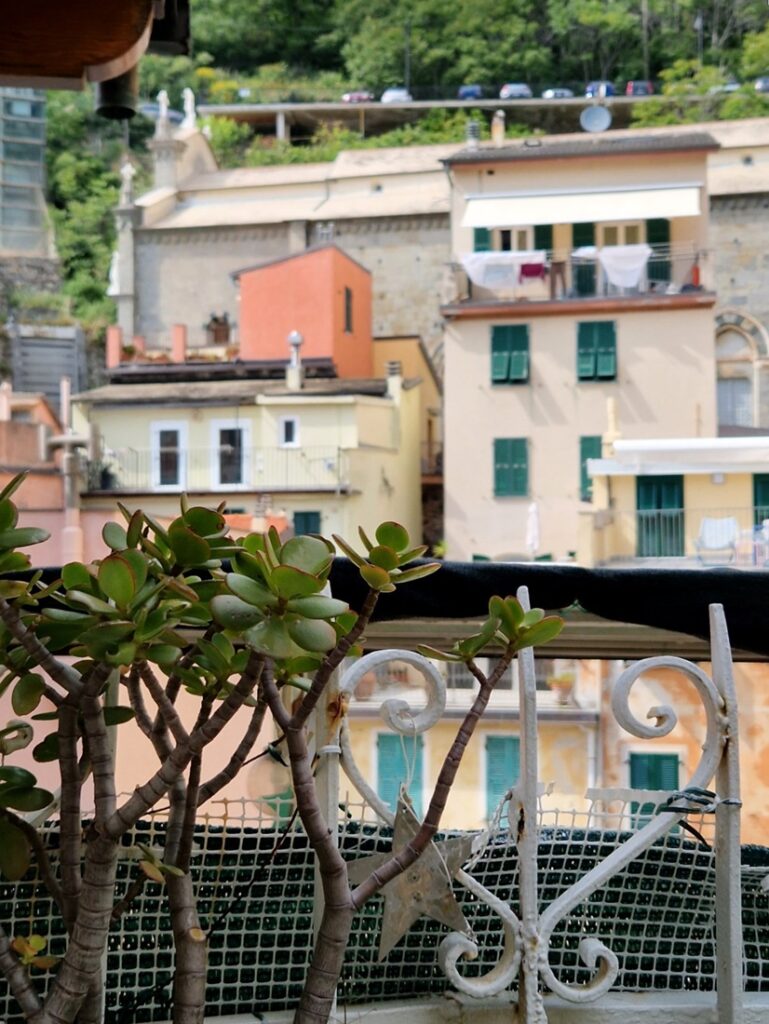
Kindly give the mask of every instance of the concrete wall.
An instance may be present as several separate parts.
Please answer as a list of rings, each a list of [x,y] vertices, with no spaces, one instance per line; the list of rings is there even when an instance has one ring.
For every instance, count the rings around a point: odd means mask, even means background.
[[[649,311],[598,315],[584,314],[583,320],[615,319],[616,325],[618,374],[616,382],[576,381],[576,318],[556,315],[531,318],[529,324],[530,382],[522,385],[491,385],[491,325],[502,321],[461,319],[450,322],[445,336],[445,407],[463,412],[447,418],[445,429],[445,510],[447,557],[465,559],[478,552],[495,558],[505,553],[525,553],[527,511],[531,500],[538,502],[541,538],[539,550],[559,556],[576,549],[580,477],[579,436],[603,434],[607,428],[607,399],[615,398],[620,433],[624,438],[713,436],[716,428],[713,322],[711,310],[659,310],[651,306]],[[493,494],[493,439],[497,437],[529,437],[529,495],[521,498],[495,498]]]
[[[301,358],[332,358],[341,378],[369,377],[372,372],[371,307],[371,274],[335,247],[328,247],[240,274],[240,357],[246,360],[265,359],[287,359],[289,352],[287,337],[294,330],[304,337]],[[352,293],[352,331],[345,331],[345,289]]]

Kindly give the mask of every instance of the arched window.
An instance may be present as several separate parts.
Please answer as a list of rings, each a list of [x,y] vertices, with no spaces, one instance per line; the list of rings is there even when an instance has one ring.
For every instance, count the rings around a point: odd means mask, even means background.
[[[758,398],[759,376],[766,364],[767,349],[765,333],[761,325],[749,318],[737,313],[722,313],[717,319],[716,348],[717,382],[717,419],[719,428],[757,428],[768,424],[763,423]]]

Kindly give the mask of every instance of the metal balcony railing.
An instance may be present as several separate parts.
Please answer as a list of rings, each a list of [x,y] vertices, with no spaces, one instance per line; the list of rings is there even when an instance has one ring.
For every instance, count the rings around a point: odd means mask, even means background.
[[[339,490],[346,486],[348,477],[347,452],[334,446],[290,447],[272,448],[223,446],[218,448],[106,449],[100,459],[88,461],[86,468],[86,491],[91,492],[141,492],[224,491]]]
[[[667,245],[651,245],[645,253],[640,247],[616,246],[587,246],[571,250],[533,251],[529,252],[495,251],[468,254],[449,266],[446,302],[512,300],[543,301],[568,299],[633,298],[691,293],[706,290],[708,285],[707,255],[689,242]],[[629,248],[637,251],[628,255]]]
[[[747,569],[769,569],[769,506],[743,506],[718,508],[657,508],[631,511],[623,510],[600,511],[595,520],[595,530],[602,535],[602,561],[647,561],[653,559],[677,559],[690,564],[710,566],[725,564]]]

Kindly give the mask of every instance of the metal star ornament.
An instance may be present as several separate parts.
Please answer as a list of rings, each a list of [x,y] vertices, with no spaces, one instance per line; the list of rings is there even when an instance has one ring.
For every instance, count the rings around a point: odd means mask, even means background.
[[[473,933],[454,896],[451,881],[471,855],[473,836],[463,836],[458,838],[436,843],[431,841],[417,860],[403,872],[383,887],[384,907],[379,948],[379,961],[383,960],[420,916],[429,916],[451,929],[469,936]],[[352,884],[360,883],[414,838],[421,824],[403,787],[399,796],[394,823],[392,853],[370,855],[348,864],[348,877]]]

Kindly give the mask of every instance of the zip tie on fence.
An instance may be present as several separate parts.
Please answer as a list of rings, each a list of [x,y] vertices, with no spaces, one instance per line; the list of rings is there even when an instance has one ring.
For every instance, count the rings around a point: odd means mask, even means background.
[[[698,787],[690,787],[672,794],[666,799],[665,803],[657,807],[656,813],[675,813],[696,811],[703,814],[714,813],[718,804],[726,802],[725,800],[720,800],[714,792]],[[688,806],[680,806],[675,803],[680,800],[685,801]]]

